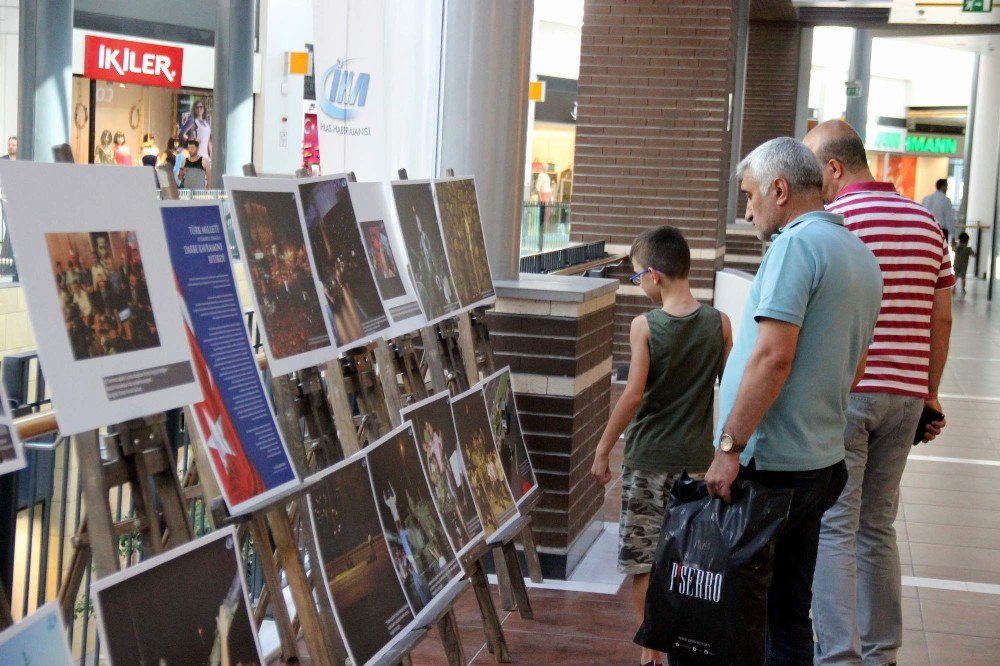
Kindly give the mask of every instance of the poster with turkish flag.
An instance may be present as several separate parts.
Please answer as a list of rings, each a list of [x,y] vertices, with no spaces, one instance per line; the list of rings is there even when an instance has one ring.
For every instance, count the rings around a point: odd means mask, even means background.
[[[230,262],[228,246],[219,204],[189,201],[163,202],[161,210],[171,260],[195,367],[203,389],[203,400],[192,407],[195,425],[205,445],[214,473],[231,514],[245,513],[261,503],[283,494],[298,485],[299,479],[273,415],[273,411],[262,383],[245,325]]]
[[[182,83],[183,52],[182,48],[161,44],[114,38],[100,35],[86,35],[85,42],[84,74],[87,78],[170,88],[180,88]]]

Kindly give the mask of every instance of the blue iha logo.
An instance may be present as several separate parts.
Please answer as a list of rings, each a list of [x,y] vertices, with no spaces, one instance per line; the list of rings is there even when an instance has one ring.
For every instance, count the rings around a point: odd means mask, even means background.
[[[335,119],[345,121],[355,117],[358,113],[360,108],[365,106],[371,78],[370,73],[357,73],[346,68],[353,59],[338,59],[335,65],[323,73],[321,90],[324,92],[319,96],[319,101],[322,111],[328,116]]]

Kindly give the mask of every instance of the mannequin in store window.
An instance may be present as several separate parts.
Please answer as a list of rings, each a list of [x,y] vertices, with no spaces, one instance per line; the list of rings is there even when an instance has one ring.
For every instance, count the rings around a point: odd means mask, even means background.
[[[206,107],[203,99],[198,99],[194,104],[191,114],[180,129],[180,135],[182,140],[194,139],[198,141],[201,149],[204,155],[210,158],[212,153],[211,144],[211,126],[210,121],[206,115]]]
[[[100,140],[100,144],[95,150],[95,163],[109,165],[113,165],[116,163],[115,156],[115,146],[113,142],[113,136],[110,130],[105,129],[101,134]]]
[[[126,139],[124,133],[120,131],[115,133],[114,138],[114,160],[117,165],[132,166],[133,163],[130,149],[126,144]]]
[[[207,189],[211,179],[210,158],[199,154],[200,144],[199,140],[189,139],[187,143],[187,156],[182,167],[184,174],[183,185],[186,189],[197,190]]]
[[[147,133],[143,135],[141,150],[141,161],[144,166],[155,166],[157,162],[157,158],[160,152],[156,142],[155,136],[151,133]]]

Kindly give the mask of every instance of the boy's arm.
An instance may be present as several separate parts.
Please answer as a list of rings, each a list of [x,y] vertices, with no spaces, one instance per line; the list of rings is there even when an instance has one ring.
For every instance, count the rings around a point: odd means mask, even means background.
[[[724,340],[724,353],[722,367],[720,370],[719,377],[720,381],[721,381],[729,356],[733,346],[733,335],[731,322],[728,316],[724,313],[720,312],[721,316],[722,328]]]
[[[597,448],[591,472],[602,486],[610,482],[609,456],[616,443],[637,412],[644,394],[650,364],[648,323],[644,314],[633,319],[630,332],[631,357],[628,377],[625,389],[615,406]]]

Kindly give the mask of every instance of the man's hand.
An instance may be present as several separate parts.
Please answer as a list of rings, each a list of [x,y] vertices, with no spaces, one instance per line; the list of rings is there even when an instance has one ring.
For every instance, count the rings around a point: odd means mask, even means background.
[[[727,453],[717,450],[711,466],[705,476],[705,481],[709,494],[713,497],[721,497],[727,504],[731,502],[731,485],[736,479],[740,469],[740,456],[735,453]]]
[[[609,456],[598,451],[595,455],[595,459],[591,468],[591,473],[596,479],[600,485],[605,486],[610,481],[612,476],[609,467]]]
[[[922,442],[929,442],[933,440],[939,435],[946,426],[946,419],[943,418],[939,421],[932,421],[927,424]],[[935,410],[940,413],[944,413],[938,397],[930,398],[925,401],[925,406]]]

